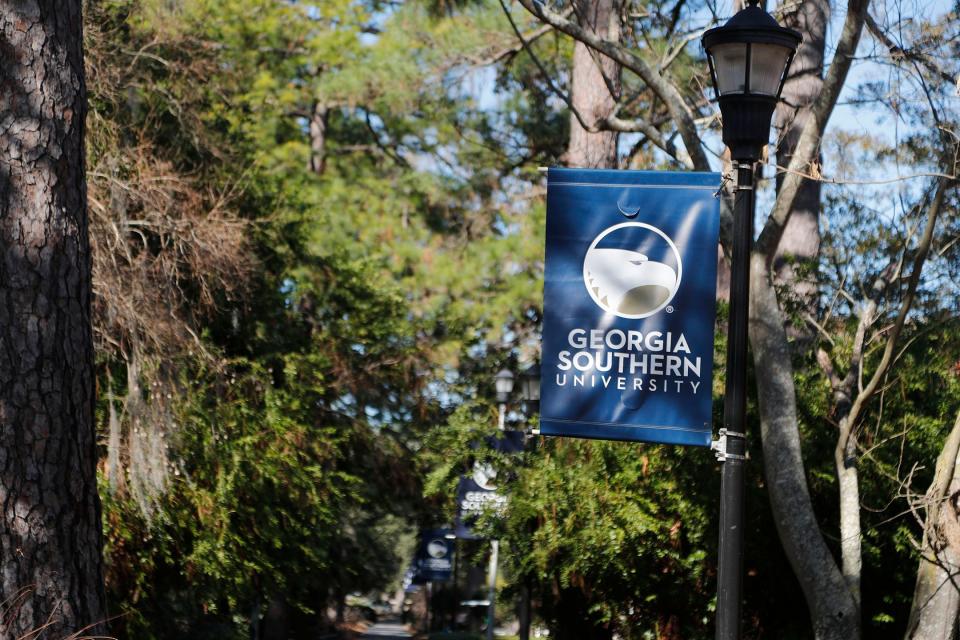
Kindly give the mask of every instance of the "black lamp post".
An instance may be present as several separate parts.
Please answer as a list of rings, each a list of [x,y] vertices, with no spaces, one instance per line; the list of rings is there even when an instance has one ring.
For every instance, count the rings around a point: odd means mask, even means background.
[[[540,398],[541,369],[539,362],[535,362],[520,373],[521,393],[527,417],[532,413],[537,412]],[[530,636],[531,616],[531,593],[529,578],[525,578],[520,588],[520,607],[518,613],[518,640],[529,640]]]
[[[802,38],[798,32],[782,27],[753,0],[739,12],[724,25],[706,32],[702,38],[722,117],[722,138],[730,150],[737,177],[734,214],[724,422],[716,448],[722,465],[716,640],[738,640],[740,636],[743,548],[744,463],[746,458],[745,424],[749,288],[749,263],[753,237],[754,200],[754,166],[769,138],[770,123],[790,64]]]
[[[491,541],[490,563],[488,573],[488,603],[486,639],[493,640],[495,623],[495,612],[496,580],[498,567],[499,541],[495,539]],[[514,387],[514,375],[509,369],[502,369],[496,374],[494,379],[497,402],[499,406],[498,417],[498,427],[500,431],[505,431],[506,404]]]

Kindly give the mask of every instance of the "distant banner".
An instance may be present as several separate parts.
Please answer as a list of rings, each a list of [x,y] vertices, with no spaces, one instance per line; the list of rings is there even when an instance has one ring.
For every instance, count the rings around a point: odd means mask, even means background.
[[[489,465],[477,464],[470,476],[461,476],[457,489],[457,517],[455,525],[455,532],[457,537],[463,539],[480,539],[484,536],[476,534],[474,527],[479,517],[486,512],[501,513],[506,509],[507,498],[499,492],[494,484],[496,477]]]
[[[477,534],[474,527],[479,517],[484,513],[502,514],[506,510],[507,498],[497,490],[497,472],[491,465],[477,462],[470,475],[461,476],[457,489],[456,499],[457,505],[457,516],[455,524],[455,533],[457,538],[474,540],[484,538]],[[506,454],[514,454],[523,451],[525,435],[522,431],[508,430],[485,439],[485,443],[490,449]]]
[[[452,577],[454,545],[453,539],[449,538],[454,533],[449,529],[433,529],[421,531],[415,564],[415,575],[413,579],[414,584],[428,582],[449,581]]]
[[[542,382],[541,387],[541,434],[709,446],[712,432],[712,380],[719,215],[719,173],[700,173],[551,169],[548,174]]]

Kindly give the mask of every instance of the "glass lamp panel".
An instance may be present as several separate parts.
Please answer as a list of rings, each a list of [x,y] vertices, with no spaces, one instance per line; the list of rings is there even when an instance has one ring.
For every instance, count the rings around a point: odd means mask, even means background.
[[[502,370],[495,376],[495,389],[498,394],[508,394],[513,390],[514,382],[514,377],[511,371],[506,370]]]
[[[752,59],[750,79],[750,93],[775,96],[780,85],[790,54],[790,49],[778,45],[753,43],[752,48]]]
[[[539,363],[534,363],[522,372],[521,376],[522,390],[523,399],[527,401],[538,401],[540,397],[540,382],[541,372]]]
[[[523,396],[526,401],[538,401],[540,398],[540,381],[538,377],[528,376],[523,379]]]
[[[746,75],[745,70],[747,62],[746,51],[746,43],[729,43],[727,44],[719,44],[712,47],[709,52],[712,57],[717,81],[717,89],[720,95],[731,93],[743,93],[745,89],[745,81]]]

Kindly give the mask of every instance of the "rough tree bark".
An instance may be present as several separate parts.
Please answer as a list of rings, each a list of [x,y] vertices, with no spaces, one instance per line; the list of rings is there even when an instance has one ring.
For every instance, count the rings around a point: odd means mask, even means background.
[[[788,3],[779,17],[782,25],[799,31],[804,37],[793,60],[774,117],[774,126],[780,133],[776,151],[778,166],[789,166],[804,126],[809,118],[812,106],[822,90],[825,58],[825,37],[830,15],[830,0],[805,0],[804,2]],[[821,183],[814,180],[803,180],[794,206],[777,247],[774,259],[774,268],[777,284],[786,290],[791,303],[814,313],[817,305],[816,288],[812,281],[801,277],[815,265],[820,245],[819,215],[820,211]],[[718,260],[718,300],[728,300],[729,278],[729,262],[721,255]],[[777,189],[782,183],[784,174],[777,172]],[[729,166],[725,162],[724,173],[729,173]]]
[[[2,507],[0,535],[0,599],[3,603],[0,637],[20,638],[44,626],[43,637],[61,638],[86,628],[85,634],[103,633],[105,613],[101,552],[101,515],[96,483],[96,454],[93,415],[94,391],[93,353],[90,317],[91,275],[84,168],[85,89],[80,0],[25,0],[6,4],[0,15],[0,46],[4,60],[0,70],[0,304],[0,500]]]
[[[960,612],[960,501],[960,413],[957,418],[937,460],[934,477],[926,496],[926,515],[917,580],[905,640],[952,640],[956,637]]]
[[[572,60],[570,97],[572,105],[589,124],[608,119],[614,114],[616,103],[615,95],[620,89],[620,66],[613,60],[595,51],[582,42],[576,40]],[[568,166],[590,168],[616,168],[618,133],[614,131],[589,132],[582,127],[576,117],[570,114],[570,137],[565,159]],[[619,41],[620,19],[615,0],[578,0],[576,10],[581,27],[609,41]]]

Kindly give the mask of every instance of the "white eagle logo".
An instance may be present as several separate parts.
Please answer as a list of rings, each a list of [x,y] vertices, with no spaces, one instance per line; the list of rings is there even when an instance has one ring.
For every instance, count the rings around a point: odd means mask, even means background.
[[[626,222],[609,227],[596,237],[588,250],[584,260],[583,277],[586,288],[596,304],[606,311],[623,318],[634,319],[645,318],[665,308],[675,295],[680,284],[682,269],[679,251],[671,239],[659,229],[641,222]],[[640,228],[655,234],[666,242],[674,254],[677,266],[676,272],[670,265],[652,260],[638,251],[615,248],[597,248],[600,242],[612,233],[624,228]]]
[[[490,464],[486,463],[475,462],[472,476],[475,483],[483,490],[492,491],[496,489],[495,483],[497,472]]]
[[[427,546],[427,552],[429,556],[435,559],[440,559],[445,557],[448,552],[448,548],[446,542],[440,539],[434,539],[429,542]]]

